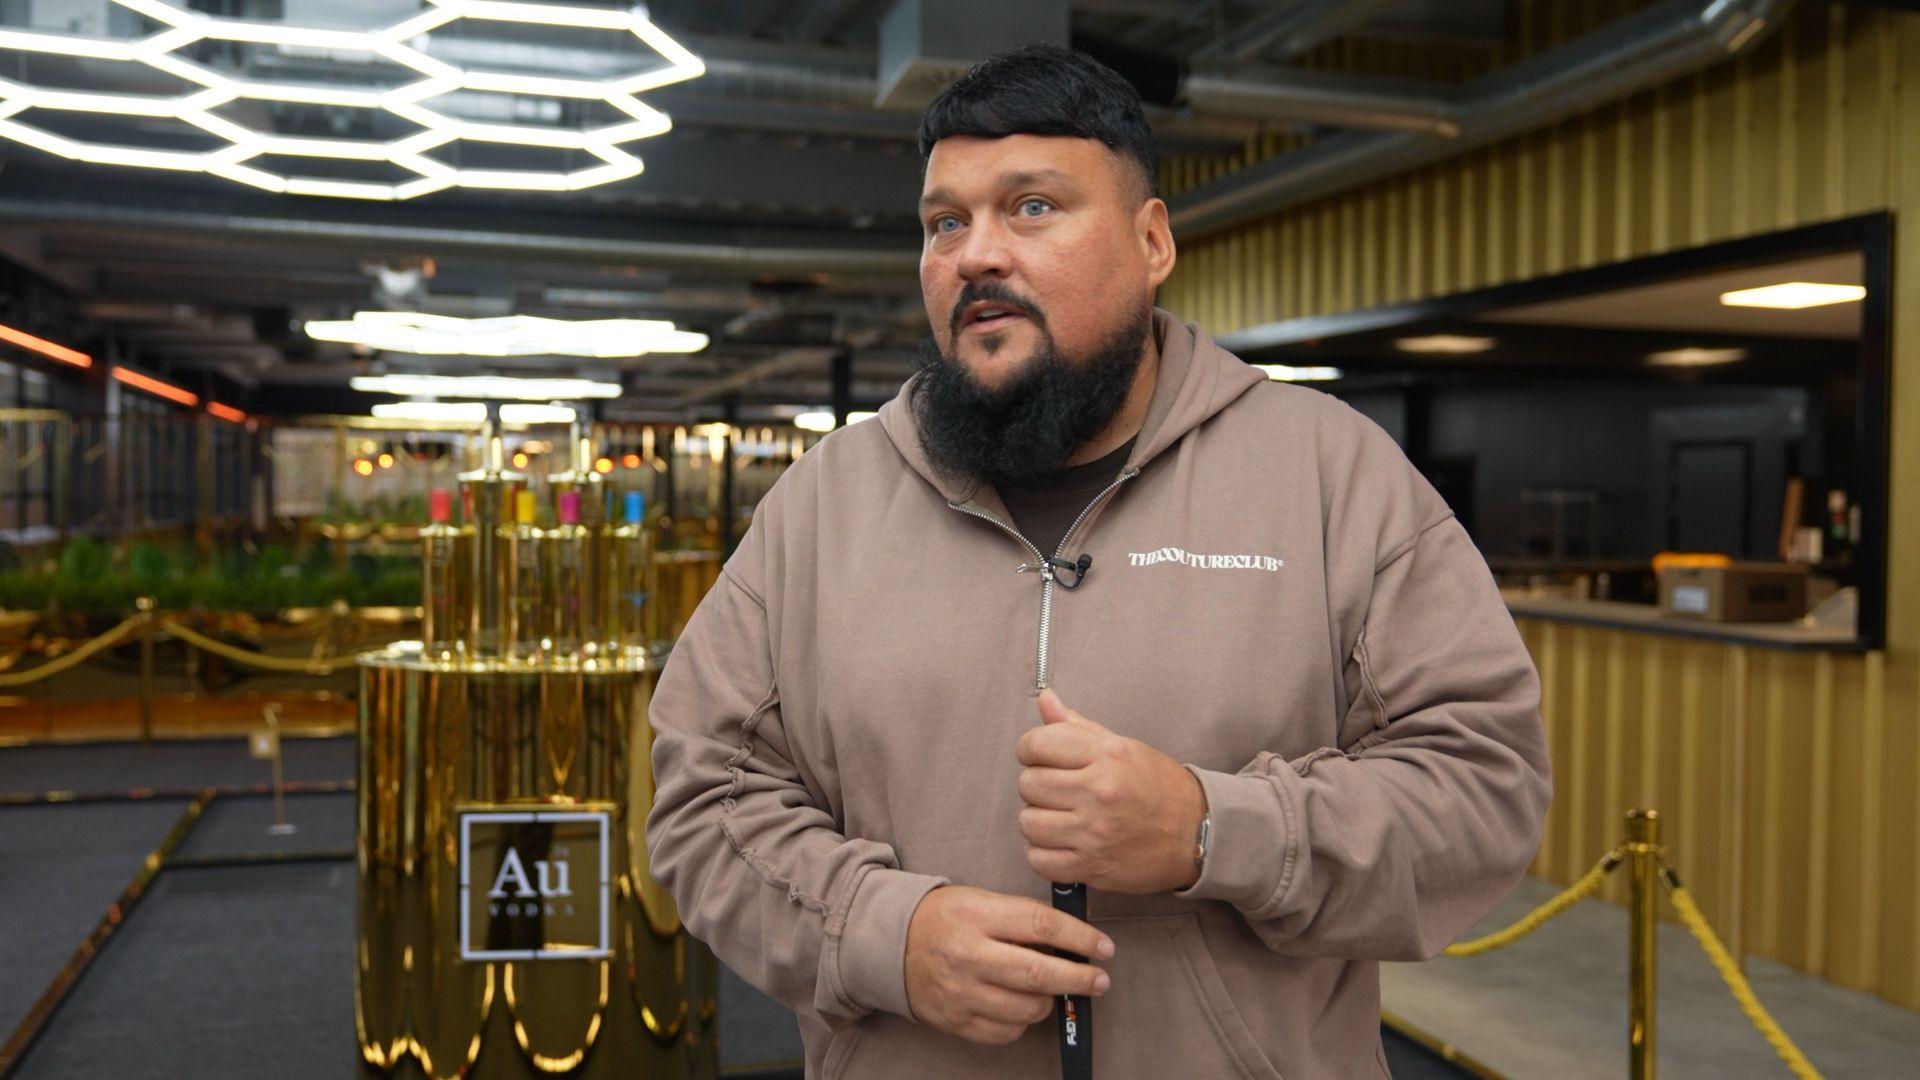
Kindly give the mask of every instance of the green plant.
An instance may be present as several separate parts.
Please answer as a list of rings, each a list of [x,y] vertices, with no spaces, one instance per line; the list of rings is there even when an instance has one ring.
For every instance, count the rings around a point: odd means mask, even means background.
[[[377,557],[356,553],[344,569],[332,568],[325,551],[313,551],[304,562],[295,563],[285,548],[270,544],[254,554],[236,548],[216,553],[200,570],[190,572],[191,554],[144,542],[131,545],[124,560],[116,563],[104,547],[87,537],[72,539],[61,552],[52,574],[24,569],[0,570],[0,610],[57,610],[81,616],[120,617],[132,612],[139,597],[152,596],[160,608],[175,610],[191,608],[270,614],[289,607],[321,607],[342,599],[352,606],[407,606],[419,603],[420,570],[412,555]]]

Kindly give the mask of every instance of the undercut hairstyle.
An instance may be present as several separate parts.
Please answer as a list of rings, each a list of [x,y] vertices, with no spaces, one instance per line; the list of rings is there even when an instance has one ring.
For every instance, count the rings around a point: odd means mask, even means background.
[[[1096,140],[1136,165],[1144,186],[1143,200],[1157,195],[1158,146],[1144,113],[1140,92],[1115,71],[1086,54],[1053,44],[1034,44],[1004,52],[977,64],[941,93],[927,108],[918,131],[918,147],[924,166],[936,142],[951,136],[1000,138],[1018,134],[1077,137]]]

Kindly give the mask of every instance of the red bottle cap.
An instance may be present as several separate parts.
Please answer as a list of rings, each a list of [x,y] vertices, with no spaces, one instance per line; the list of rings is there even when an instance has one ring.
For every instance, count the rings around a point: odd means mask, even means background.
[[[451,493],[443,489],[432,490],[430,497],[430,518],[432,523],[439,524],[449,523],[451,518]]]

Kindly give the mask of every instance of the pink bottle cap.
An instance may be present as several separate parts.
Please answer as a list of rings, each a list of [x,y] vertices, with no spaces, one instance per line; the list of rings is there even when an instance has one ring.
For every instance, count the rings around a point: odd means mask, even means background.
[[[432,523],[439,524],[449,523],[451,518],[451,493],[443,489],[438,489],[431,492],[430,497],[430,518]]]
[[[578,524],[579,520],[580,500],[578,492],[569,490],[561,493],[559,497],[559,507],[558,511],[560,523],[564,525],[571,525]]]

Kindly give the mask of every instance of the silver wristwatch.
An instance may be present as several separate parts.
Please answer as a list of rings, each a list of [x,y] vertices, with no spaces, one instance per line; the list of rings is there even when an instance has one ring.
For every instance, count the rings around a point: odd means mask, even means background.
[[[1203,867],[1210,848],[1210,813],[1204,815],[1197,831],[1194,864],[1197,868]]]

